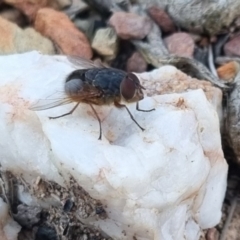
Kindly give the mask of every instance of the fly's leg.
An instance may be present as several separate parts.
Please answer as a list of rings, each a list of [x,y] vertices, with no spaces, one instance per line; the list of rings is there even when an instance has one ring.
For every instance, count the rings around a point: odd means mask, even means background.
[[[119,102],[114,102],[114,105],[119,108],[125,108],[129,114],[131,118],[139,128],[143,131],[146,129],[142,128],[134,118],[130,111],[127,107],[126,105],[118,103]]]
[[[49,117],[49,119],[55,119],[69,115],[73,113],[76,109],[80,103],[81,102],[77,103],[71,111],[65,114],[59,116],[53,117]]]
[[[92,104],[89,104],[93,111],[98,120],[99,124],[100,132],[98,140],[101,140],[102,138],[102,130],[101,121],[97,113],[93,107]]]
[[[136,105],[136,110],[139,111],[146,112],[150,112],[155,110],[155,108],[149,110],[145,110],[139,109],[139,102],[137,102]]]

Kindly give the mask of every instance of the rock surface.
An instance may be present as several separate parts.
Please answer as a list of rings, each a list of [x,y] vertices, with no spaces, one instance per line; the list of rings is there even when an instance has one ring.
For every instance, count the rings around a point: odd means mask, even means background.
[[[239,58],[240,54],[240,36],[236,36],[224,45],[224,51],[227,56],[238,56]]]
[[[199,80],[191,77],[180,71],[175,71],[175,67],[171,66],[167,66],[164,70],[160,68],[148,73],[137,74],[142,81],[144,86],[146,88],[149,95],[158,95],[174,93],[178,93],[187,92],[190,90],[202,89],[204,91],[207,98],[211,103],[217,111],[221,123],[221,125],[223,121],[222,104],[222,92],[219,88],[213,87],[211,83],[203,80],[199,81]]]
[[[118,39],[114,29],[110,28],[104,28],[97,30],[97,31],[93,39],[92,44],[91,44],[93,49],[101,55],[109,58],[110,59],[115,58],[117,53],[118,47]]]
[[[79,13],[83,11],[88,9],[90,7],[83,1],[75,0],[71,0],[71,5],[66,9],[63,11],[72,19]]]
[[[142,39],[148,35],[152,28],[152,24],[150,20],[147,18],[133,13],[117,12],[113,13],[113,14],[109,20],[109,25],[113,27],[117,33],[118,36],[123,39]]]
[[[175,26],[172,20],[166,12],[162,9],[155,6],[152,7],[148,9],[148,11],[149,14],[154,21],[160,26],[161,30],[168,33],[169,32],[174,32],[175,30]]]
[[[192,32],[196,32],[205,34],[206,32],[210,35],[214,36],[216,34],[221,33],[222,29],[223,29],[231,25],[234,20],[239,16],[240,6],[240,2],[235,0],[217,0],[205,2],[206,1],[192,0],[175,0],[170,1],[168,0],[136,0],[137,3],[141,3],[143,7],[148,9],[153,6],[158,6],[159,8],[166,9],[169,15],[179,26]]]
[[[235,156],[234,158],[239,165],[240,163],[240,146],[239,142],[240,128],[240,100],[239,102],[240,96],[240,73],[239,71],[234,81],[234,87],[232,91],[228,95],[226,112],[227,110],[226,123],[226,131],[228,142],[231,147],[233,151]]]
[[[212,228],[208,230],[206,236],[206,240],[218,240],[219,238],[219,233],[217,229],[216,228]]]
[[[175,33],[164,39],[164,40],[169,51],[169,53],[175,54],[182,57],[193,57],[194,49],[194,41],[190,35],[186,33],[182,32],[178,33]]]
[[[54,181],[62,185],[69,179],[69,174],[94,198],[100,200],[104,205],[109,218],[103,220],[89,218],[88,224],[97,226],[114,239],[119,240],[129,239],[160,240],[177,239],[198,240],[201,230],[213,227],[221,220],[221,208],[225,193],[227,173],[228,168],[221,147],[221,139],[219,129],[219,119],[215,108],[220,102],[214,104],[210,103],[201,89],[192,91],[187,89],[185,93],[172,93],[160,95],[161,80],[165,79],[171,86],[173,78],[185,85],[186,79],[190,83],[192,79],[171,66],[165,66],[151,72],[138,74],[143,85],[147,88],[146,92],[148,96],[140,102],[140,109],[149,109],[155,107],[155,111],[148,113],[136,111],[135,104],[130,104],[129,108],[137,121],[146,128],[145,132],[140,131],[132,121],[127,113],[111,106],[105,106],[96,108],[102,121],[103,133],[103,141],[97,140],[99,132],[97,121],[88,105],[81,104],[73,115],[49,121],[49,116],[56,116],[67,112],[72,108],[72,104],[37,112],[29,111],[30,105],[41,99],[48,101],[59,98],[63,93],[63,85],[66,75],[75,69],[64,56],[45,56],[35,52],[25,54],[0,57],[0,80],[0,114],[0,162],[3,168],[19,174],[23,173],[26,182],[32,183],[39,176],[49,181]],[[219,98],[219,92],[209,85],[212,90],[212,103]],[[29,204],[29,196],[24,200]]]
[[[63,54],[70,55],[74,55],[87,58],[87,59],[91,59],[92,53],[91,47],[89,42],[85,35],[75,27],[66,14],[47,8],[41,8],[37,13],[36,19],[34,24],[37,31],[38,31],[45,36],[51,39],[60,49]]]
[[[71,5],[73,2],[73,0],[56,0],[57,4],[59,9],[64,9],[70,6],[71,6]],[[80,0],[79,2],[81,2]]]
[[[20,53],[35,50],[37,50],[45,54],[51,54],[55,53],[55,50],[52,42],[48,39],[44,37],[33,29],[34,28],[27,28],[23,30],[20,28],[15,24],[8,21],[3,18],[0,17],[0,30],[1,34],[0,41],[0,54],[5,54]]]
[[[239,63],[235,61],[230,61],[232,62],[229,62],[221,66],[217,69],[217,73],[220,79],[222,79],[230,82],[233,81],[240,69],[240,67]]]
[[[147,63],[140,53],[138,52],[134,52],[128,60],[127,63],[127,71],[129,72],[133,72],[140,73],[146,71],[147,67]]]
[[[32,1],[26,0],[4,0],[4,2],[8,4],[13,6],[18,9],[22,12],[31,20],[33,20],[35,17],[38,10],[45,7],[52,7],[57,9],[59,6],[58,1],[54,0],[36,0]],[[68,1],[68,0],[64,0],[66,1]]]

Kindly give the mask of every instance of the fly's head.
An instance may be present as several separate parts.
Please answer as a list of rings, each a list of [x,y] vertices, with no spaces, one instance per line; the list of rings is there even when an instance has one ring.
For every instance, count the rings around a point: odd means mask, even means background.
[[[144,98],[143,91],[141,90],[145,89],[140,83],[140,82],[137,76],[132,73],[128,73],[124,79],[122,81],[120,87],[120,91],[121,95],[125,101],[129,103],[133,102],[137,102],[143,99]]]

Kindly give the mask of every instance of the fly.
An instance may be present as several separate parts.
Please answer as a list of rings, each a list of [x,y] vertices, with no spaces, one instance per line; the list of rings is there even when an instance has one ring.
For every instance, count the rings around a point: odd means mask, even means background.
[[[118,108],[125,108],[133,121],[142,131],[144,130],[134,118],[127,106],[120,102],[131,103],[136,102],[136,110],[145,112],[149,112],[156,109],[145,110],[139,109],[139,105],[138,102],[144,98],[143,91],[145,89],[140,83],[139,79],[135,74],[126,72],[118,69],[108,67],[100,63],[97,64],[89,60],[74,56],[68,56],[68,60],[76,66],[85,69],[79,69],[72,72],[68,75],[65,81],[64,90],[67,97],[58,100],[49,104],[36,104],[29,108],[32,110],[37,111],[44,110],[71,103],[76,101],[76,104],[71,111],[62,115],[54,117],[50,117],[50,119],[55,119],[72,114],[76,109],[80,103],[84,103],[89,104],[93,112],[98,120],[100,132],[99,135],[99,141],[102,137],[102,128],[100,119],[94,107],[95,106],[113,104]]]

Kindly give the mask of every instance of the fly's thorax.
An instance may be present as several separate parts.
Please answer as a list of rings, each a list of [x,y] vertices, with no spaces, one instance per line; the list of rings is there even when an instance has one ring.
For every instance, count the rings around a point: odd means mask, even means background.
[[[144,96],[142,89],[144,89],[141,85],[139,80],[137,76],[136,75],[132,73],[128,73],[127,75],[122,81],[120,85],[120,93],[123,100],[129,103],[134,102],[136,102],[141,100],[145,97]]]

